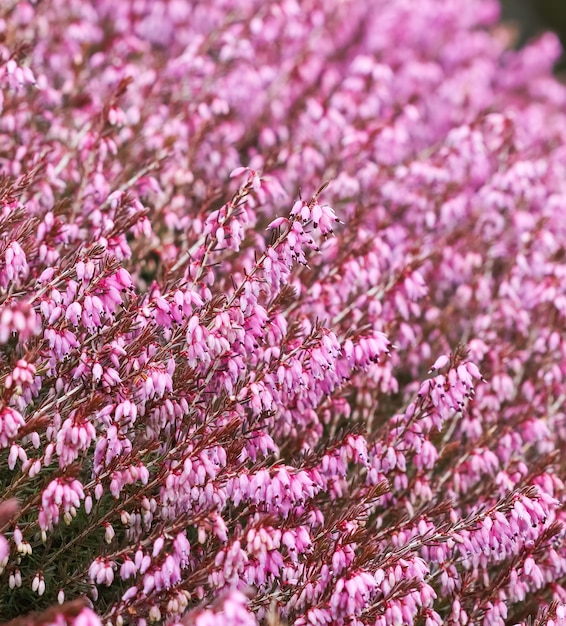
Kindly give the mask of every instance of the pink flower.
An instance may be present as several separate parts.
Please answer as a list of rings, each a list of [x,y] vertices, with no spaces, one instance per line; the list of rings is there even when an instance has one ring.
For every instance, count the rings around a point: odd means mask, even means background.
[[[95,614],[92,610],[85,606],[81,611],[77,617],[75,617],[72,626],[102,626],[102,622]]]
[[[25,425],[25,421],[21,414],[15,410],[7,407],[0,409],[0,446],[5,448],[10,445],[11,441],[15,439],[20,429]]]
[[[92,582],[98,585],[103,584],[107,586],[111,585],[114,579],[114,571],[116,567],[114,563],[99,556],[91,565],[89,569],[89,576]]]
[[[82,484],[78,480],[62,479],[56,478],[50,482],[43,492],[41,499],[41,505],[39,513],[39,519],[40,527],[44,530],[51,529],[53,525],[58,523],[61,510],[70,518],[75,516],[76,512],[85,496]]]
[[[27,302],[15,302],[13,301],[0,307],[0,344],[7,343],[12,335],[17,335],[22,342],[33,336],[38,334],[39,330],[38,320],[34,311]]]

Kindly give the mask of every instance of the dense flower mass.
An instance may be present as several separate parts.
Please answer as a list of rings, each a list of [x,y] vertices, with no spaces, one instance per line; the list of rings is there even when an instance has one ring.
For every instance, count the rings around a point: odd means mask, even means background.
[[[15,0],[0,2],[0,507],[0,622],[65,626],[425,625],[566,624],[565,456],[566,434],[566,88],[551,76],[560,47],[550,34],[515,52],[494,0]]]

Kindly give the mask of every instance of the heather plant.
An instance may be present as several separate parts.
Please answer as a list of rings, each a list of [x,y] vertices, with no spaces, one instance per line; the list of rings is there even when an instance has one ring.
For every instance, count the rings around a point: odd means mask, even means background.
[[[550,34],[515,52],[493,0],[207,0],[46,0],[8,1],[0,5],[0,619],[11,624],[73,626],[403,625],[564,624],[566,601],[565,487],[566,313],[566,88],[551,76],[560,46]]]

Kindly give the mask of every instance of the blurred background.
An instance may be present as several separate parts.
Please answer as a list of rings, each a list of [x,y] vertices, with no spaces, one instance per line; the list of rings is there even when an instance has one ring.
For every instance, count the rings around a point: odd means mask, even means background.
[[[519,45],[523,45],[528,40],[546,30],[553,30],[560,37],[563,47],[566,48],[566,0],[500,0],[503,7],[502,17],[504,21],[511,22],[519,29]],[[566,56],[563,52],[561,60],[556,69],[562,72],[566,69]]]

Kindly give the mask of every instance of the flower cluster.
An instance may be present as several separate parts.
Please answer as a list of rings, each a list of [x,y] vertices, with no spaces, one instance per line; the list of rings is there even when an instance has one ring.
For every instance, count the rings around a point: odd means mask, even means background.
[[[0,497],[0,619],[61,626],[370,625],[558,624],[565,621],[566,571],[565,485],[566,311],[566,88],[551,76],[560,48],[551,34],[513,51],[510,30],[499,24],[496,0],[345,0],[138,0],[47,0],[0,3]]]

